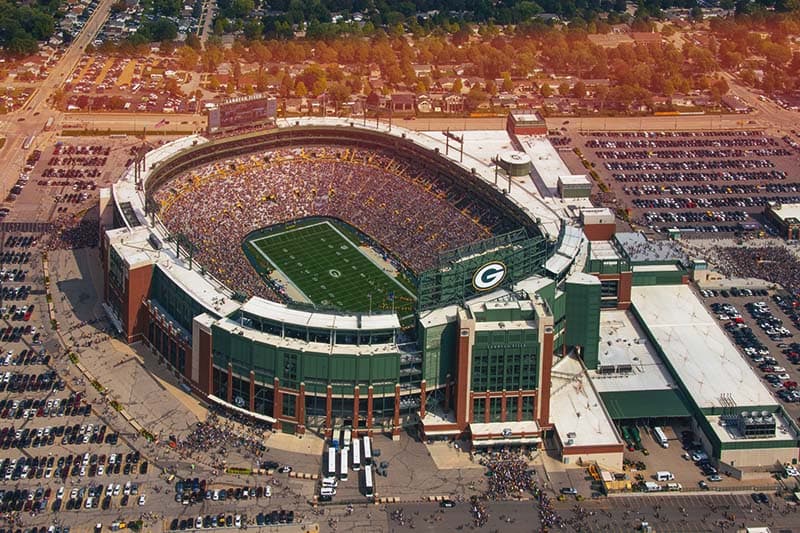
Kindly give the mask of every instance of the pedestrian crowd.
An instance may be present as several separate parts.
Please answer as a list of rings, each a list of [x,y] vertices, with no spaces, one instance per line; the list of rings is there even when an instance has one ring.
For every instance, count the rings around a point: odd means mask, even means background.
[[[162,186],[153,196],[160,205],[162,221],[171,233],[186,235],[197,250],[195,257],[214,277],[240,291],[273,299],[283,299],[264,284],[243,253],[242,242],[250,232],[272,225],[312,216],[325,216],[341,219],[377,240],[414,272],[420,272],[436,265],[439,252],[468,244],[504,230],[502,215],[473,196],[453,186],[445,185],[429,170],[412,162],[396,159],[387,151],[335,146],[318,146],[311,148],[280,149],[216,162],[196,169]]]
[[[231,422],[219,417],[214,413],[209,413],[206,421],[197,423],[194,429],[186,437],[180,438],[171,436],[170,440],[175,443],[175,447],[183,457],[193,458],[197,455],[207,457],[219,468],[224,467],[226,456],[232,451],[236,451],[247,457],[259,458],[267,451],[263,444],[263,440],[254,429],[248,434],[242,434]]]
[[[745,247],[726,247],[716,246],[712,248],[712,253],[715,259],[715,266],[723,275],[739,278],[754,278],[763,279],[781,286],[794,293],[800,289],[800,262],[796,256],[784,246]]]
[[[71,215],[65,215],[59,217],[54,224],[54,228],[49,235],[45,236],[43,246],[44,250],[54,250],[77,249],[97,246],[99,241],[99,222],[97,218],[83,217],[76,218]]]
[[[488,488],[485,494],[486,498],[492,500],[502,500],[511,497],[521,496],[526,493],[533,493],[536,489],[535,470],[531,469],[521,452],[504,450],[503,451],[493,452],[481,458],[480,464],[487,468]]]

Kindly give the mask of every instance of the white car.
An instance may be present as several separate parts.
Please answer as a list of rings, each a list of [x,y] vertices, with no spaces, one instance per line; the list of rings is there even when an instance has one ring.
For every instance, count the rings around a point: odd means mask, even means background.
[[[103,465],[99,465],[97,469],[97,474],[98,476],[102,476],[103,475],[105,471],[105,467]]]
[[[65,492],[65,488],[66,487],[62,486],[58,489],[56,496],[58,498],[63,498]]]
[[[271,487],[268,485],[266,485],[264,491],[264,497],[271,497]]]
[[[131,483],[130,481],[126,482],[126,483],[124,487],[123,494],[126,495],[130,495],[131,491]]]
[[[241,528],[242,524],[242,519],[241,515],[237,514],[236,516],[235,514],[234,525],[237,528]]]
[[[113,491],[113,496],[117,496],[120,494],[120,490],[121,490],[120,484],[116,484]]]
[[[138,500],[138,505],[140,506],[144,506],[146,502],[146,498],[145,495],[141,495]]]
[[[785,381],[790,379],[790,375],[786,373],[782,373],[777,375],[778,379]]]

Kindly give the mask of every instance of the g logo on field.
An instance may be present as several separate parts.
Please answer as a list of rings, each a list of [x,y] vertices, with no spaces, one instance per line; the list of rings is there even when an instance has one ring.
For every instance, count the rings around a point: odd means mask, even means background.
[[[482,291],[486,291],[494,288],[501,284],[505,278],[507,273],[507,268],[505,264],[499,261],[494,261],[484,265],[477,270],[474,275],[472,281],[473,287],[477,290]]]

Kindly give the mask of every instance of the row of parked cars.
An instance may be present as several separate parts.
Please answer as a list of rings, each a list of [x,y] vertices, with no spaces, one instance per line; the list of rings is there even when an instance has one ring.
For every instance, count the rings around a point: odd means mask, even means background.
[[[4,248],[9,248],[20,247],[25,248],[33,246],[37,243],[36,238],[32,236],[11,235],[6,238],[6,240],[4,244]],[[33,153],[39,152],[39,155],[41,155],[40,151],[37,150]]]
[[[13,350],[9,350],[4,358],[0,362],[4,366],[18,366],[41,365],[48,365],[50,361],[51,357],[43,350],[36,351],[34,350],[23,349],[20,353],[15,355]],[[22,327],[22,334],[29,333],[35,331],[33,328],[27,329],[31,326]]]
[[[776,390],[776,396],[785,402],[792,403],[800,401],[800,393],[797,381],[792,379],[786,368],[782,367],[776,359],[770,355],[769,349],[762,343],[758,339],[750,327],[745,324],[744,320],[736,307],[728,303],[713,303],[711,308],[720,320],[730,320],[724,327],[733,337],[736,344],[740,346],[745,354],[753,361],[764,374],[763,378]],[[782,325],[782,321],[773,315],[765,302],[749,302],[745,306],[749,313],[767,335],[776,342],[793,334]],[[789,346],[781,342],[778,346]]]
[[[42,373],[43,374],[7,372],[2,375],[2,382],[0,382],[0,392],[8,391],[11,392],[57,391],[62,391],[66,388],[66,383],[58,377],[54,370],[50,370]]]
[[[765,289],[753,289],[745,288],[741,289],[734,287],[730,289],[712,290],[700,290],[701,295],[707,298],[720,296],[726,298],[733,297],[756,296],[768,296],[768,291]]]
[[[119,502],[119,507],[125,507],[129,504],[131,496],[136,500],[138,505],[143,507],[146,503],[146,496],[139,493],[139,484],[128,481],[122,490],[119,484],[109,484],[107,488],[102,485],[90,485],[89,487],[73,488],[68,497],[66,503],[62,503],[65,496],[62,486],[52,506],[52,511],[58,511],[62,509],[69,510],[91,509],[100,507],[104,510],[110,509],[112,497],[117,497],[122,492]]]
[[[794,335],[783,325],[783,321],[779,318],[773,315],[766,302],[749,302],[744,306],[756,321],[759,327],[775,342],[779,342],[784,339]]]
[[[197,503],[203,500],[210,501],[225,501],[230,499],[243,500],[254,498],[271,497],[272,495],[271,487],[268,485],[264,486],[250,487],[249,486],[225,489],[206,489],[206,481],[195,478],[194,480],[188,480],[176,482],[175,501],[186,505]]]

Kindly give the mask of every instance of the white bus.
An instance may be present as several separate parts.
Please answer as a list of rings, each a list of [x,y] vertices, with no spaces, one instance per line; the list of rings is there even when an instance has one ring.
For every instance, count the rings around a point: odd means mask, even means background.
[[[353,440],[352,455],[352,471],[359,471],[361,466],[360,443],[358,439]]]
[[[370,466],[372,463],[372,459],[371,438],[368,436],[364,436],[362,440],[363,440],[363,464],[366,466]]]
[[[348,458],[349,448],[345,447],[341,449],[340,458],[340,475],[339,477],[341,481],[348,481]]]
[[[657,426],[653,428],[653,432],[654,440],[660,445],[664,448],[668,448],[669,444],[666,435],[660,427]]]
[[[352,433],[350,429],[344,429],[342,443],[341,442],[342,447],[350,447],[352,438],[351,440]]]
[[[328,447],[328,458],[326,470],[326,477],[336,477],[336,450],[332,447]]]
[[[364,495],[369,499],[374,498],[374,489],[373,474],[371,466],[366,466],[364,470]]]

